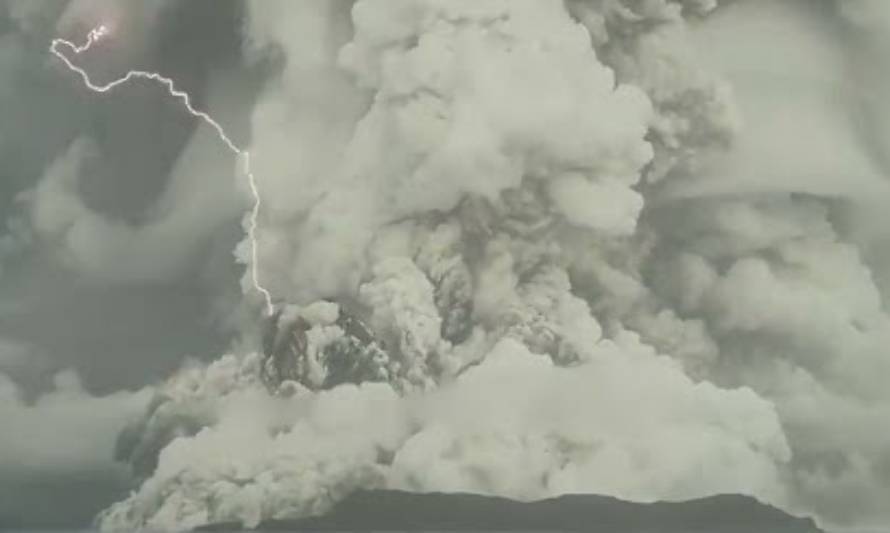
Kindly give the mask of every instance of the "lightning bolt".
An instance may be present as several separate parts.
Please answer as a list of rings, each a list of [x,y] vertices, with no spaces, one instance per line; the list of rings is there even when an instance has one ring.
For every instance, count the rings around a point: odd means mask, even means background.
[[[181,101],[186,110],[193,116],[212,128],[223,143],[242,163],[242,168],[247,181],[253,202],[248,219],[246,231],[250,246],[251,259],[249,267],[252,286],[263,298],[266,314],[270,316],[273,312],[272,296],[269,291],[260,284],[258,269],[258,245],[256,235],[259,214],[261,209],[261,201],[255,177],[251,168],[249,151],[239,148],[226,133],[222,126],[208,114],[193,107],[189,94],[176,88],[173,80],[158,73],[138,70],[128,71],[124,76],[105,84],[95,84],[87,72],[73,63],[61,49],[67,48],[76,56],[87,52],[97,43],[109,34],[109,29],[102,25],[90,31],[84,44],[79,46],[65,39],[57,38],[52,40],[49,51],[66,65],[69,70],[79,75],[86,87],[96,93],[106,93],[134,79],[143,79],[155,81],[164,86],[171,96]]]

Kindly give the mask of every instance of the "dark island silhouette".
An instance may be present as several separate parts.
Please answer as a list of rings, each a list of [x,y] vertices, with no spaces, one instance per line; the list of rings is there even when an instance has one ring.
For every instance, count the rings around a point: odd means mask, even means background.
[[[796,517],[746,496],[736,495],[722,495],[683,502],[632,503],[609,497],[594,495],[567,495],[556,498],[526,503],[497,497],[465,494],[419,493],[383,490],[356,491],[336,505],[327,514],[299,519],[264,521],[256,528],[261,531],[529,531],[564,531],[618,533],[724,533],[797,533],[821,531],[812,519]],[[200,531],[231,531],[244,530],[239,523],[224,523],[205,526]]]

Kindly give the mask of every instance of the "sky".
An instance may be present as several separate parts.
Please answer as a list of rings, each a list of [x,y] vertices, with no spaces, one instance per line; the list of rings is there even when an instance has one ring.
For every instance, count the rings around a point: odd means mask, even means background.
[[[0,526],[180,530],[210,522],[296,517],[323,511],[358,487],[471,492],[531,500],[578,491],[638,501],[679,500],[726,492],[746,494],[815,519],[830,530],[890,529],[890,433],[889,354],[890,236],[885,213],[890,197],[890,63],[890,7],[882,0],[167,0],[144,4],[101,0],[0,0]],[[214,133],[155,82],[138,79],[97,95],[48,50],[54,37],[81,44],[99,24],[111,31],[86,53],[68,56],[97,82],[107,83],[137,68],[168,76],[249,155],[258,195],[253,198],[243,167]],[[264,354],[263,330],[279,331],[274,354]],[[268,317],[256,282],[273,297],[276,314]],[[256,232],[249,231],[254,206],[259,207]]]

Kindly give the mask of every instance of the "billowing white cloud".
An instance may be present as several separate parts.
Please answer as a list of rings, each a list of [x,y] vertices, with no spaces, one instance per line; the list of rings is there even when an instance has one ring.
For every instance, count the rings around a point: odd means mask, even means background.
[[[573,21],[560,2],[484,3],[474,7],[458,2],[358,2],[352,9],[355,36],[337,54],[284,50],[289,59],[328,78],[339,95],[349,92],[336,89],[346,74],[354,76],[355,90],[373,91],[373,101],[347,126],[354,127],[346,141],[337,133],[346,113],[330,93],[310,94],[314,101],[301,101],[307,81],[302,76],[290,102],[275,94],[256,114],[258,173],[264,198],[269,197],[271,221],[288,217],[296,222],[260,231],[260,263],[267,265],[265,275],[276,293],[306,299],[354,289],[364,264],[361,254],[380,228],[403,217],[453,209],[467,194],[495,201],[502,192],[528,182],[530,188],[568,170],[583,179],[622,192],[631,199],[620,205],[623,211],[602,222],[627,232],[640,208],[629,188],[639,180],[641,168],[651,159],[651,146],[643,139],[652,113],[646,96],[633,86],[616,85],[614,75],[597,60],[585,29]],[[308,144],[325,143],[321,155],[309,155],[296,166],[262,164],[266,152],[266,105],[277,105],[273,132],[296,145],[299,154],[307,125],[300,120],[308,103],[334,123],[333,134],[329,129]],[[314,9],[321,13],[308,17],[335,34],[338,18],[329,7],[311,8],[298,3],[296,13]],[[280,83],[292,84],[290,71],[300,67],[288,63]],[[275,35],[280,47],[295,46],[293,38]],[[318,161],[332,150],[341,157]],[[276,206],[285,198],[293,198],[283,210]],[[256,7],[261,25],[266,8]],[[288,249],[294,257],[281,262]],[[355,97],[346,96],[347,109]]]
[[[779,474],[790,453],[773,407],[749,390],[728,391],[691,381],[671,359],[657,355],[629,334],[593,347],[590,360],[575,367],[559,368],[545,355],[532,354],[522,343],[508,338],[497,343],[481,363],[431,393],[416,392],[401,397],[387,384],[345,385],[315,394],[298,394],[288,398],[270,396],[257,380],[243,379],[259,363],[253,354],[240,362],[230,356],[200,372],[193,371],[168,383],[167,405],[156,410],[150,425],[158,428],[162,418],[199,409],[212,414],[213,423],[193,436],[175,439],[160,452],[158,467],[137,492],[101,515],[101,526],[110,530],[137,528],[182,529],[209,522],[240,521],[251,527],[263,519],[318,513],[355,488],[390,487],[421,491],[464,491],[503,495],[527,500],[574,492],[606,493],[641,501],[690,498],[714,493],[742,492],[782,502],[785,497]]]
[[[257,520],[318,512],[355,487],[389,486],[419,490],[463,490],[529,499],[567,492],[592,491],[640,500],[685,498],[718,492],[746,492],[836,525],[885,523],[887,432],[875,431],[890,402],[881,381],[890,366],[885,350],[890,323],[861,228],[887,195],[878,134],[867,134],[851,117],[863,100],[842,90],[852,80],[846,54],[871,50],[874,40],[845,41],[843,25],[862,24],[851,2],[840,12],[819,11],[804,2],[548,2],[445,2],[417,0],[328,4],[257,2],[250,5],[251,49],[277,48],[283,65],[256,107],[253,123],[261,189],[269,207],[260,222],[261,272],[276,296],[299,305],[325,297],[340,302],[338,320],[290,308],[299,328],[283,383],[264,381],[260,356],[228,356],[216,364],[173,377],[140,427],[130,434],[139,456],[158,462],[138,491],[103,514],[103,526],[179,528],[216,520]],[[342,357],[359,357],[343,317],[364,320],[378,343],[371,367],[343,367]],[[322,390],[332,375],[365,383]],[[840,216],[848,205],[863,205],[869,217]],[[221,458],[238,457],[235,468]]]

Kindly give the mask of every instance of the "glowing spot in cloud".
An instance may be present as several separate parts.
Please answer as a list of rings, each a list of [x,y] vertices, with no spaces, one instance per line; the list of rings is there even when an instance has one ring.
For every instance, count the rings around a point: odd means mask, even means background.
[[[76,55],[88,52],[94,45],[112,34],[112,27],[103,23],[90,31],[84,44],[79,46],[67,40],[59,38],[53,39],[49,51],[66,65],[68,69],[79,75],[87,88],[96,93],[106,93],[134,79],[146,79],[155,81],[166,87],[169,94],[181,101],[186,109],[192,116],[201,120],[213,129],[226,147],[242,161],[243,171],[246,176],[253,202],[246,229],[251,253],[249,268],[252,285],[263,297],[265,312],[271,315],[273,311],[272,297],[269,291],[260,284],[258,270],[258,246],[256,236],[257,222],[261,206],[261,199],[251,167],[249,151],[239,148],[226,133],[222,126],[208,114],[193,107],[189,94],[176,88],[173,80],[155,72],[136,70],[129,71],[123,76],[105,84],[95,84],[87,72],[73,63],[70,58],[60,51],[60,48],[67,47]]]

